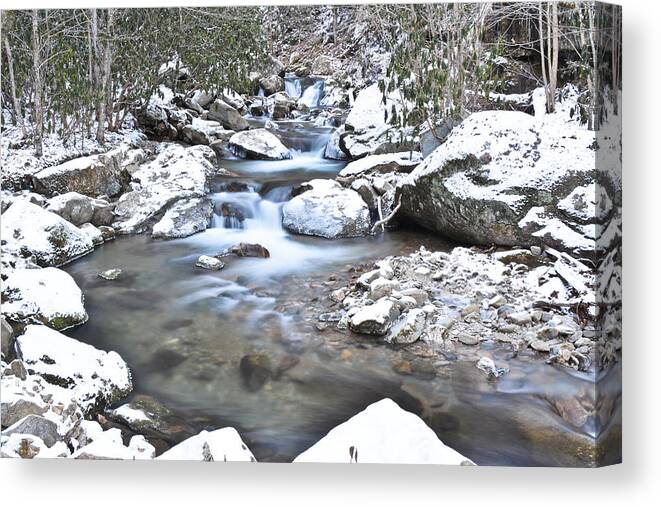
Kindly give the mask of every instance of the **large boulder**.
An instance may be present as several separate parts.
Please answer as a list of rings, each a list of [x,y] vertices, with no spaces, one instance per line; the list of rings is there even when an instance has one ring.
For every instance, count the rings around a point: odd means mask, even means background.
[[[192,145],[197,145],[199,144],[208,145],[217,140],[228,140],[235,132],[222,127],[220,123],[212,120],[203,120],[195,118],[192,123],[183,127],[181,136],[183,141]]]
[[[95,225],[110,225],[114,219],[113,211],[114,205],[104,199],[99,199],[86,196],[77,192],[68,192],[49,199],[45,209],[57,214],[66,220],[77,226],[87,223],[91,223]]]
[[[207,198],[193,198],[195,199],[180,200],[174,203],[166,212],[161,220],[154,225],[152,229],[152,236],[156,238],[168,239],[173,238],[182,238],[206,230],[210,223],[213,212],[213,202]]]
[[[132,390],[131,376],[127,365],[116,352],[106,352],[68,337],[48,327],[39,325],[27,325],[24,334],[16,339],[17,353],[24,363],[29,373],[39,375],[50,383],[68,390],[70,399],[75,399],[79,406],[88,414],[103,409],[108,405],[117,402]]]
[[[572,197],[572,192],[591,183],[595,175],[594,133],[570,121],[561,121],[554,117],[538,119],[521,112],[503,111],[489,111],[473,114],[452,131],[445,143],[440,146],[406,178],[399,183],[398,193],[402,201],[401,214],[407,219],[443,235],[465,242],[488,245],[493,244],[508,246],[545,243],[579,252],[594,251],[594,226],[576,222],[564,206],[582,205],[583,199]]]
[[[113,225],[120,233],[135,233],[142,232],[161,219],[168,208],[178,201],[204,197],[208,190],[208,179],[214,174],[216,157],[212,149],[202,145],[187,147],[174,143],[162,144],[157,157],[152,161],[140,167],[133,175],[132,183],[134,190],[123,195],[119,200],[114,210],[117,220]]]
[[[273,94],[284,90],[285,86],[284,79],[278,75],[269,75],[271,76],[264,77],[259,80],[259,85],[263,91],[265,96],[269,96]]]
[[[393,127],[389,123],[393,109],[397,111],[402,108],[403,101],[397,92],[393,92],[387,96],[385,103],[379,85],[376,83],[362,90],[358,95],[345,122],[345,130],[340,139],[340,147],[351,159],[356,159],[373,154],[403,151],[411,146],[406,140],[405,132]]]
[[[249,125],[246,119],[242,117],[238,111],[223,100],[217,99],[210,105],[208,113],[208,119],[219,122],[223,127],[230,130],[239,131],[245,130],[249,128]]]
[[[87,322],[88,316],[83,304],[83,294],[71,276],[66,272],[56,268],[46,268],[42,269],[18,269],[11,272],[5,281],[2,288],[2,314],[11,320],[27,323],[41,323],[58,330],[66,329]]]
[[[333,429],[318,442],[297,457],[293,462],[370,463],[411,464],[433,464],[456,465],[473,464],[470,460],[444,444],[420,417],[399,407],[393,400],[387,398],[370,405],[364,410]]]
[[[216,461],[226,462],[231,461],[244,461],[255,462],[256,460],[235,429],[230,427],[209,431],[204,431],[181,442],[156,458],[160,460]]]
[[[94,198],[102,195],[115,196],[121,193],[127,186],[129,179],[127,163],[135,163],[135,157],[144,160],[145,156],[143,150],[139,149],[134,150],[127,146],[121,146],[106,153],[73,159],[67,162],[41,170],[32,177],[34,187],[37,192],[50,196],[70,192],[77,192]]]
[[[32,258],[35,264],[43,267],[50,266],[60,266],[86,254],[93,250],[93,245],[88,235],[72,224],[54,213],[45,210],[25,200],[16,200],[2,215],[1,234],[3,241],[3,257],[7,255],[19,259]]]
[[[266,129],[260,128],[237,133],[230,138],[229,142],[231,147],[237,155],[245,158],[265,160],[277,160],[290,159],[292,156],[290,152],[277,137]]]
[[[303,188],[310,188],[287,202],[283,207],[283,227],[294,233],[324,237],[328,239],[364,236],[369,234],[371,225],[370,215],[368,207],[359,194],[350,189],[346,189],[333,180],[312,180]]]
[[[46,446],[51,447],[63,439],[59,434],[56,423],[40,415],[30,414],[14,424],[2,432],[3,437],[15,434],[21,434],[34,435],[42,440]]]

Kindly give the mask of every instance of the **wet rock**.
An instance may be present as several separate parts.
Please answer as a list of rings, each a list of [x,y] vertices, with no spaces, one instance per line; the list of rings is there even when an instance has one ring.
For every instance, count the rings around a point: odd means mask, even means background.
[[[292,157],[291,153],[277,137],[266,129],[254,129],[243,132],[239,132],[231,137],[229,141],[230,145],[237,155],[246,158],[264,160],[278,160],[289,159]]]
[[[261,389],[266,382],[271,378],[273,373],[270,358],[264,354],[249,354],[241,358],[239,369],[242,378],[243,384],[247,390],[253,392]]]
[[[104,242],[107,241],[115,239],[116,234],[114,228],[113,228],[109,226],[99,226],[98,228],[102,235]]]
[[[232,246],[220,254],[218,256],[233,255],[241,257],[246,257],[269,258],[271,253],[266,248],[259,244],[247,243],[242,242]]]
[[[219,259],[210,256],[202,255],[197,259],[195,266],[209,270],[219,270],[224,267],[224,263]]]
[[[349,320],[349,327],[353,332],[376,336],[383,336],[387,334],[394,322],[399,316],[399,312],[394,302],[385,298],[376,302],[372,305],[361,307]]]
[[[11,320],[27,323],[42,323],[55,329],[62,330],[87,322],[88,316],[83,304],[83,294],[71,276],[66,272],[56,268],[44,268],[42,269],[18,269],[10,273],[3,285],[2,293],[3,299],[2,310],[4,315],[8,316]]]
[[[344,127],[342,126],[333,131],[325,148],[324,153],[324,158],[334,160],[345,160],[348,158],[347,154],[342,151],[340,147],[340,138],[344,131]]]
[[[113,268],[99,273],[98,276],[103,279],[111,281],[117,280],[120,276],[122,272],[122,269],[117,268]]]
[[[409,311],[393,325],[388,338],[391,342],[399,344],[409,344],[418,340],[424,330],[426,321],[426,313],[421,309],[413,309]]]
[[[348,290],[346,287],[342,287],[331,292],[330,298],[333,302],[340,303],[343,301],[348,294]]]
[[[213,202],[207,198],[195,198],[191,199],[183,199],[176,202],[168,209],[162,219],[153,226],[152,231],[152,237],[164,239],[179,238],[187,237],[193,234],[206,230],[210,224],[212,213],[213,215]]]
[[[217,99],[210,105],[208,113],[208,119],[219,122],[224,128],[238,132],[249,128],[249,124],[234,107],[231,106],[222,100]]]
[[[550,350],[550,345],[548,342],[541,340],[535,340],[530,343],[530,347],[535,350],[539,352],[549,352]]]
[[[333,180],[313,180],[307,184],[312,188],[296,196],[285,204],[283,208],[283,227],[294,233],[324,237],[329,239],[349,237],[357,237],[367,235],[370,231],[371,223],[369,210],[367,205],[355,191],[343,188]]]
[[[488,357],[482,357],[477,363],[477,368],[484,372],[491,377],[497,378],[507,373],[510,370],[507,368],[498,368],[492,359]]]

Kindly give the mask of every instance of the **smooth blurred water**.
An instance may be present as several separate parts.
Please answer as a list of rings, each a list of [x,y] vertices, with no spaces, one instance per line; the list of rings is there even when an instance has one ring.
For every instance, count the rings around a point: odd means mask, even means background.
[[[591,422],[577,429],[560,417],[553,400],[580,399],[590,404],[595,390],[592,377],[547,365],[525,354],[515,358],[494,344],[459,353],[449,360],[424,345],[401,348],[329,329],[318,331],[315,307],[336,285],[328,278],[361,263],[389,255],[408,253],[423,245],[431,249],[448,250],[452,245],[418,230],[390,232],[380,236],[332,241],[288,234],[281,226],[281,207],[293,186],[316,177],[333,177],[344,163],[322,159],[320,155],[332,129],[314,128],[306,122],[278,122],[278,134],[296,155],[285,162],[226,160],[220,164],[240,176],[214,180],[211,194],[216,210],[227,204],[241,210],[245,220],[228,221],[217,213],[209,230],[180,240],[156,241],[145,235],[119,238],[66,267],[83,290],[90,321],[68,333],[99,348],[117,350],[134,371],[135,392],[155,396],[190,423],[192,431],[234,425],[260,461],[289,461],[324,435],[327,431],[380,398],[389,397],[423,417],[441,439],[480,464],[577,466],[591,463],[591,456],[582,451],[591,445]],[[193,266],[201,254],[213,255],[238,242],[260,243],[270,251],[270,259],[227,258],[227,267],[215,273]],[[241,359],[248,354],[262,354],[270,364],[272,375],[258,390],[248,390],[240,371]],[[487,353],[510,366],[511,372],[498,381],[488,381],[475,366],[475,356]],[[96,274],[109,268],[122,268],[122,276],[112,283],[101,279]],[[402,360],[413,364],[413,373],[407,376],[395,371]]]

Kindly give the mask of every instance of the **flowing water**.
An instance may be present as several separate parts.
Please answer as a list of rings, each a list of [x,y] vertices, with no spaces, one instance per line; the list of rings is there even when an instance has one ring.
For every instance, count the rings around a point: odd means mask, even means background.
[[[593,458],[576,450],[592,446],[593,420],[576,429],[560,417],[552,400],[590,398],[594,378],[545,364],[529,355],[513,358],[494,344],[482,344],[497,360],[506,361],[512,371],[497,381],[488,381],[475,366],[475,358],[445,358],[418,345],[418,354],[332,330],[318,331],[309,307],[332,290],[331,274],[350,270],[352,266],[388,255],[408,253],[423,245],[436,249],[449,249],[452,245],[417,230],[389,232],[381,236],[331,241],[288,234],[281,226],[281,208],[293,185],[317,177],[334,177],[344,163],[322,159],[321,152],[332,130],[301,121],[278,122],[279,135],[296,155],[289,161],[223,160],[221,165],[241,176],[214,180],[211,196],[216,210],[211,228],[186,239],[155,241],[145,235],[119,238],[66,267],[83,290],[90,320],[68,333],[95,346],[118,351],[132,368],[136,393],[151,395],[168,406],[190,424],[176,441],[202,429],[231,425],[236,427],[259,461],[289,461],[322,437],[330,429],[385,396],[423,417],[444,442],[481,464],[585,466]],[[215,273],[194,267],[198,255],[215,254],[241,241],[261,244],[270,250],[270,259],[228,259],[226,268]],[[267,379],[256,386],[248,384],[240,362],[245,355],[256,357],[271,370]],[[111,267],[124,270],[118,281],[103,281],[96,274]],[[411,374],[404,375],[396,369],[403,359],[414,365]]]

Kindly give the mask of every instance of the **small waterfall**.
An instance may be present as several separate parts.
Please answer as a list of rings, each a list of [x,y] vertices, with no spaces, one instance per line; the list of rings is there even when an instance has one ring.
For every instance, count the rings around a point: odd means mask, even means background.
[[[319,107],[320,102],[323,96],[324,88],[325,81],[321,79],[316,81],[311,85],[306,88],[300,100],[300,101],[306,105],[310,108],[315,108]]]
[[[252,189],[244,192],[220,192],[212,195],[214,203],[214,214],[212,218],[212,228],[225,229],[266,230],[282,230],[280,209],[281,203],[265,199]]]
[[[301,95],[301,82],[300,78],[292,77],[285,77],[285,91],[290,97],[295,98],[299,98]]]

